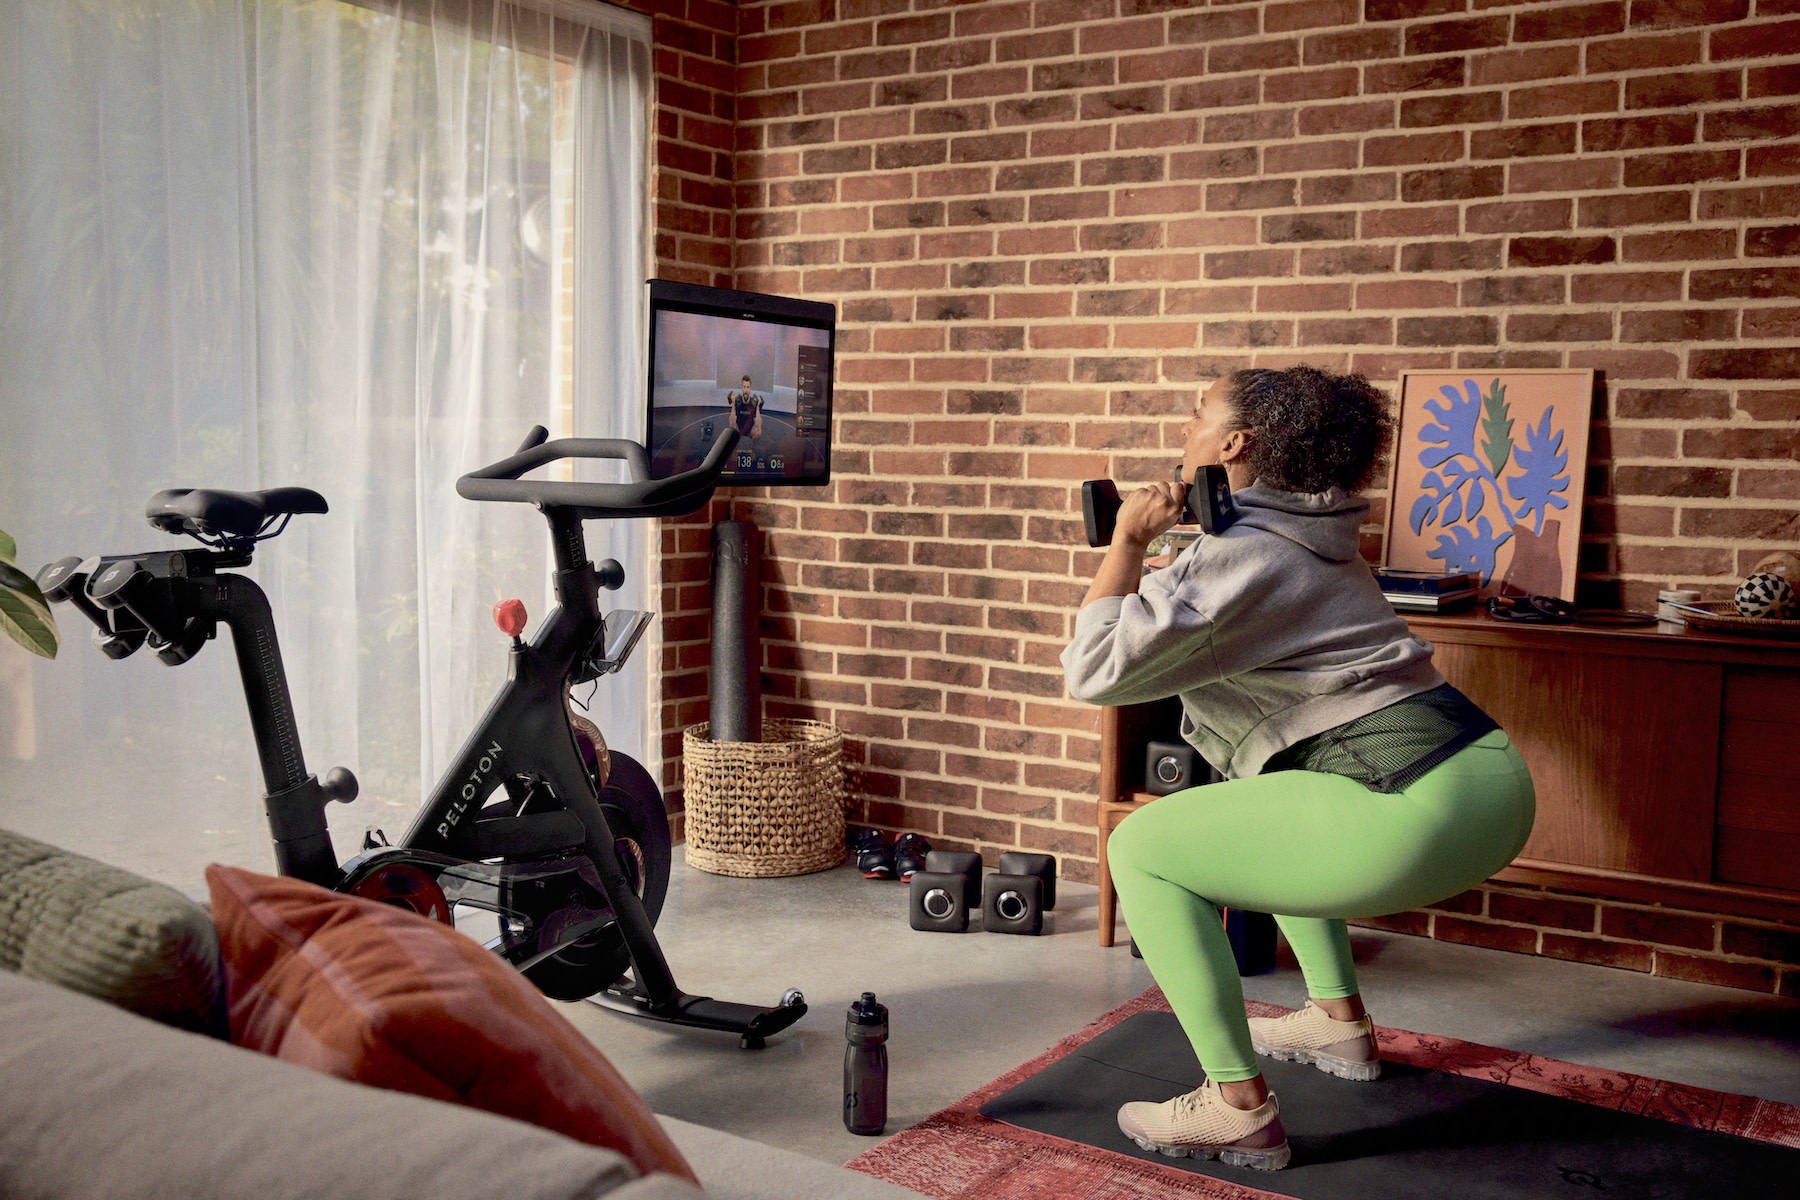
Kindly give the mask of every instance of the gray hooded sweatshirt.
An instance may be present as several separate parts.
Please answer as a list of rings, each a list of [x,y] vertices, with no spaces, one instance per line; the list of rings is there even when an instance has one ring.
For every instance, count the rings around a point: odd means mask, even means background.
[[[1074,637],[1061,656],[1072,696],[1099,705],[1128,705],[1179,695],[1185,712],[1180,734],[1228,779],[1258,775],[1268,758],[1288,746],[1446,682],[1431,662],[1432,646],[1412,633],[1383,595],[1359,552],[1359,528],[1369,505],[1335,488],[1315,495],[1280,491],[1256,484],[1234,494],[1239,518],[1221,534],[1201,537],[1166,568],[1147,574],[1136,594],[1093,601],[1077,614]]]

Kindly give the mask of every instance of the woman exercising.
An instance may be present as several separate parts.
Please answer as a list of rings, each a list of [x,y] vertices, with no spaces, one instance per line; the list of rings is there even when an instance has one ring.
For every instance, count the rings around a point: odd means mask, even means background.
[[[1503,731],[1433,668],[1430,648],[1395,613],[1357,552],[1367,503],[1352,496],[1372,474],[1390,426],[1382,395],[1362,377],[1298,368],[1241,370],[1207,387],[1184,430],[1183,479],[1209,464],[1224,464],[1240,515],[1224,532],[1198,539],[1165,568],[1144,574],[1145,546],[1181,516],[1182,484],[1152,484],[1128,496],[1062,658],[1072,695],[1089,702],[1121,706],[1179,695],[1184,713],[1181,733],[1227,780],[1163,797],[1128,816],[1107,842],[1111,871],[1131,932],[1206,1071],[1203,1087],[1167,1101],[1126,1103],[1117,1117],[1122,1132],[1143,1147],[1269,1170],[1287,1165],[1287,1138],[1255,1055],[1302,1062],[1350,1080],[1376,1079],[1380,1061],[1353,967],[1345,920],[1411,910],[1468,889],[1506,865],[1524,845],[1534,818],[1534,791],[1527,769]],[[1283,1018],[1248,1020],[1221,907],[1273,913],[1301,968],[1309,998],[1304,1008]]]

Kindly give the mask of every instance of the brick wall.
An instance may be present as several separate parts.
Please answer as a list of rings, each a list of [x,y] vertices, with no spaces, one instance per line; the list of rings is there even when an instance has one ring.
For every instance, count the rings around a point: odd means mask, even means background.
[[[1351,923],[1465,944],[1633,970],[1665,977],[1800,997],[1800,929],[1780,923],[1604,897],[1555,892],[1547,889],[1489,883],[1422,910]]]
[[[706,717],[707,529],[723,516],[752,517],[764,531],[765,713],[830,720],[848,734],[856,819],[994,853],[1014,845],[1058,853],[1069,877],[1093,877],[1096,711],[1067,699],[1057,658],[1098,555],[1080,543],[1079,480],[1166,478],[1198,386],[1233,367],[1309,362],[1389,381],[1408,368],[1591,367],[1599,370],[1580,561],[1582,601],[1648,606],[1659,587],[1694,586],[1717,598],[1764,552],[1800,545],[1800,350],[1800,0],[1313,0],[1202,4],[1196,0],[803,0],[738,4],[732,81],[723,5],[687,3],[682,20],[659,17],[659,270],[676,277],[835,301],[840,308],[835,479],[826,489],[723,492],[708,512],[665,527],[665,748],[675,757],[681,728]],[[725,195],[721,124],[733,127],[732,189]],[[1364,552],[1379,557],[1378,496]]]

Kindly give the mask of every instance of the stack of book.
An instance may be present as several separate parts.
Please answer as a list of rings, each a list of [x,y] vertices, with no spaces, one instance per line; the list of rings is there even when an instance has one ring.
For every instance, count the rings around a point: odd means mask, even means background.
[[[1439,613],[1452,611],[1470,605],[1479,593],[1481,580],[1479,572],[1438,572],[1379,567],[1374,569],[1376,581],[1395,609],[1402,612]]]

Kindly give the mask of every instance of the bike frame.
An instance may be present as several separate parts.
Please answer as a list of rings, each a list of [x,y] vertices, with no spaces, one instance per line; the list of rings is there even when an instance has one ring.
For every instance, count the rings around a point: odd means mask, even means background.
[[[457,490],[472,499],[522,500],[536,504],[551,525],[556,605],[528,644],[514,636],[506,682],[397,846],[372,846],[340,867],[324,815],[327,802],[355,798],[354,778],[339,768],[322,782],[307,772],[270,604],[254,580],[218,570],[249,565],[253,539],[244,536],[218,547],[102,558],[87,576],[74,558],[45,569],[39,583],[75,604],[101,628],[100,647],[115,658],[146,642],[166,664],[185,663],[226,623],[232,638],[265,784],[265,809],[280,873],[345,890],[386,865],[421,867],[439,884],[446,899],[519,919],[524,931],[503,929],[492,948],[522,970],[615,924],[631,964],[632,984],[616,981],[591,999],[632,1016],[739,1033],[742,1047],[754,1048],[807,1011],[797,991],[769,1009],[686,994],[677,987],[653,931],[653,921],[625,869],[592,776],[580,752],[568,708],[569,688],[619,667],[652,614],[621,613],[620,645],[608,647],[609,620],[599,612],[598,592],[623,585],[623,568],[610,558],[597,566],[588,559],[582,521],[591,517],[679,515],[704,503],[736,435],[716,443],[702,468],[667,480],[647,480],[647,451],[632,442],[572,439],[548,444],[540,426],[512,457],[464,477]],[[627,459],[636,482],[626,485],[523,482],[517,475],[562,455]],[[303,504],[286,495],[284,511],[325,511],[315,493]],[[553,793],[554,804],[534,802],[539,786]],[[489,797],[503,787],[509,801],[489,806]]]

